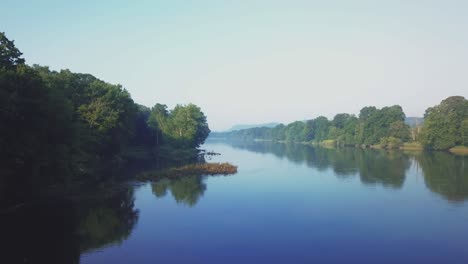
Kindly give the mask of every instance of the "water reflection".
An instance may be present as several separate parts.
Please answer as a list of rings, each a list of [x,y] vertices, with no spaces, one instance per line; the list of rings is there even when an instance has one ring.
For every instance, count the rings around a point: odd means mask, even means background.
[[[123,242],[130,234],[138,220],[138,211],[134,207],[134,192],[133,188],[127,188],[118,192],[105,197],[101,197],[80,202],[76,211],[80,217],[78,228],[78,233],[80,240],[80,251],[85,252],[89,250],[97,249]]]
[[[1,213],[1,229],[0,244],[7,246],[0,259],[0,263],[79,263],[81,254],[89,251],[98,249],[124,241],[130,234],[138,219],[138,212],[134,207],[134,197],[132,188],[125,188],[121,190],[113,190],[91,198],[76,198],[50,199],[22,205],[16,208],[12,208]]]
[[[411,164],[409,157],[400,151],[395,151],[389,152],[381,150],[356,150],[357,155],[356,164],[357,162],[361,182],[367,184],[380,184],[386,187],[401,188],[405,180],[406,172],[409,168]]]
[[[432,191],[441,195],[445,198],[451,201],[462,201],[468,199],[468,156],[458,156],[441,152],[431,152],[433,153],[428,153],[416,155],[416,158],[423,172],[426,186]]]
[[[259,153],[271,153],[280,158],[286,158],[291,161],[298,164],[305,163],[308,167],[315,168],[321,171],[328,169],[332,169],[337,177],[347,177],[359,175],[361,182],[365,184],[380,184],[386,187],[398,188],[402,187],[405,179],[405,175],[411,164],[409,156],[399,151],[392,151],[368,149],[349,148],[333,149],[316,147],[300,144],[281,144],[270,142],[243,141],[245,142],[229,142],[233,147],[247,150]]]
[[[398,189],[403,187],[408,170],[412,163],[421,168],[426,185],[431,191],[439,194],[446,199],[452,201],[463,201],[468,199],[468,172],[467,168],[468,156],[459,156],[443,152],[424,152],[408,153],[400,151],[350,148],[330,149],[298,144],[282,144],[270,142],[248,141],[229,141],[228,144],[233,147],[259,153],[269,153],[281,158],[286,158],[290,161],[299,164],[305,164],[309,167],[321,170],[332,169],[337,177],[349,177],[358,175],[362,184],[379,185],[386,187]]]
[[[0,243],[7,246],[0,258],[0,263],[79,263],[83,254],[122,243],[130,236],[139,218],[139,213],[135,206],[135,187],[125,186],[117,189],[106,189],[92,192],[94,196],[76,197],[38,201],[0,212]],[[468,172],[466,168],[468,157],[458,156],[441,152],[419,153],[407,153],[399,151],[392,151],[349,148],[335,149],[317,148],[299,144],[280,144],[268,142],[229,142],[232,147],[259,153],[269,153],[296,164],[302,164],[320,171],[330,170],[338,178],[357,177],[363,185],[375,185],[393,189],[400,189],[405,185],[407,175],[415,172],[423,175],[425,187],[449,201],[459,202],[468,200]],[[151,189],[154,196],[160,198],[171,195],[177,203],[191,207],[195,206],[202,198],[207,188],[203,177],[193,176],[176,179],[165,179],[151,184]],[[262,204],[264,211],[252,218],[262,223],[263,217],[271,213],[268,219],[277,219],[287,221],[276,214],[277,203],[272,206],[270,211],[265,201],[260,198],[256,205]],[[351,214],[353,210],[346,211],[335,207],[330,202],[330,208],[337,210],[339,215]],[[258,197],[257,192],[247,193],[248,201],[255,201]],[[251,213],[260,207],[241,205],[241,207]],[[401,207],[399,203],[382,203],[394,209]],[[422,208],[423,201],[407,212],[413,212]],[[290,205],[297,196],[283,197]],[[206,214],[192,220],[204,222]],[[302,230],[297,233],[283,233],[284,236],[302,234]],[[298,216],[292,220],[295,224],[303,218]],[[246,154],[238,151],[233,158]],[[248,228],[239,221],[241,230]],[[265,170],[276,170],[275,167],[264,167]],[[252,232],[258,231],[258,227],[252,227]],[[235,196],[231,201],[238,199],[242,201],[240,197]],[[174,221],[169,216],[166,221]],[[420,237],[419,233],[413,237]],[[214,212],[220,209],[215,207]]]
[[[79,244],[79,238],[76,233],[79,220],[75,218],[75,211],[71,202],[67,201],[49,201],[28,206],[26,205],[13,211],[5,212],[0,215],[1,229],[0,243],[2,246],[2,253],[0,257],[0,263],[78,263],[80,255]]]
[[[191,207],[195,205],[206,190],[206,185],[203,181],[203,178],[200,176],[191,176],[177,179],[164,179],[151,184],[153,194],[158,198],[163,197],[170,191],[177,203],[181,203],[187,205]]]

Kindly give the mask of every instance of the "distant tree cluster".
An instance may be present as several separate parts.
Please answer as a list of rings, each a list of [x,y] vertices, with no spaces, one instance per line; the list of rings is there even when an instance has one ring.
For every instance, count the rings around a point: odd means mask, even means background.
[[[210,132],[206,118],[200,108],[192,104],[186,105],[178,105],[170,112],[165,105],[156,104],[152,109],[135,103],[128,92],[122,86],[106,83],[89,74],[74,73],[68,70],[52,71],[48,67],[26,65],[21,53],[4,34],[0,32],[0,158],[2,163],[0,167],[0,187],[10,183],[29,183],[29,185],[66,183],[74,180],[84,181],[95,180],[99,177],[109,177],[109,173],[105,174],[96,173],[101,168],[119,168],[128,158],[135,157],[136,153],[157,154],[159,147],[166,146],[179,149],[186,148],[195,148],[202,144]]]
[[[185,106],[177,105],[172,111],[168,111],[166,105],[157,104],[151,109],[147,124],[156,133],[157,144],[161,144],[165,141],[171,144],[184,147],[197,147],[204,142],[210,132],[207,122],[206,117],[198,106],[191,104]]]
[[[258,139],[278,141],[303,142],[321,142],[327,140],[331,140],[335,142],[339,145],[370,145],[381,144],[392,147],[397,146],[402,142],[410,140],[411,136],[409,126],[405,124],[405,114],[400,106],[393,106],[380,109],[373,107],[364,107],[360,112],[359,117],[349,114],[342,113],[337,115],[331,120],[321,116],[311,120],[303,121],[298,121],[285,125],[281,124],[273,128],[255,128],[222,133],[213,134],[213,136],[242,139]]]
[[[468,146],[468,100],[460,96],[453,96],[444,100],[438,105],[428,108],[425,113],[425,121],[423,125],[420,137],[420,142],[428,148],[441,150],[450,148],[458,145],[463,146]]]
[[[397,105],[380,109],[372,106],[362,108],[358,117],[350,114],[337,114],[331,121],[322,116],[315,119],[304,121],[298,121],[285,125],[281,124],[273,128],[261,127],[234,131],[223,133],[212,133],[213,137],[247,140],[256,139],[263,140],[297,142],[314,142],[318,143],[328,141],[338,145],[378,145],[384,148],[397,148],[406,142],[419,142],[425,149],[446,150],[456,146],[463,146],[468,147],[468,100],[461,96],[453,96],[444,100],[438,105],[428,108],[423,119],[419,120],[422,124],[416,124],[410,127],[405,123],[406,117],[401,107]]]

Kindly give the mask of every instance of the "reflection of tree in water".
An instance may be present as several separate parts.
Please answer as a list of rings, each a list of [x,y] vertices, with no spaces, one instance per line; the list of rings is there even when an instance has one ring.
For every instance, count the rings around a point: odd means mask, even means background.
[[[346,177],[355,175],[359,171],[359,167],[357,161],[357,155],[359,154],[359,150],[354,148],[343,148],[338,150],[332,149],[322,149],[327,151],[328,161],[329,159],[335,174],[339,177]]]
[[[85,251],[95,249],[114,244],[118,244],[127,239],[136,223],[138,219],[138,212],[134,207],[134,202],[133,189],[127,189],[110,195],[104,198],[93,199],[81,204],[79,210],[80,221],[78,229],[78,233],[80,238],[80,250]]]
[[[252,141],[236,142],[228,142],[235,148],[245,149],[260,153],[271,153],[280,158],[286,157],[289,160],[295,163],[305,163],[309,167],[322,171],[331,168],[338,177],[347,177],[359,174],[361,181],[365,184],[381,184],[386,187],[401,188],[404,182],[406,171],[410,166],[410,160],[406,155],[398,151],[390,152],[382,150],[377,150],[353,148],[347,148],[331,149],[301,144]]]
[[[287,159],[296,163],[304,163],[308,166],[320,170],[331,168],[338,177],[346,177],[358,174],[362,183],[367,184],[380,184],[385,187],[398,188],[403,186],[407,171],[412,163],[409,156],[403,152],[397,151],[376,150],[372,149],[349,148],[329,149],[299,144],[286,144],[271,142],[249,141],[228,141],[227,143],[234,147],[260,153],[270,153],[280,158],[286,157]],[[423,152],[415,155],[415,159],[422,169],[426,185],[431,191],[435,192],[452,201],[462,201],[468,199],[468,157],[455,155],[443,152]]]
[[[344,148],[339,150],[317,147],[318,148],[311,147],[307,147],[307,151],[308,155],[306,161],[307,165],[312,168],[315,168],[321,171],[332,168],[335,173],[338,177],[344,177],[353,176],[357,173],[356,154],[356,149]]]
[[[37,203],[23,206],[0,214],[1,223],[0,228],[0,242],[2,249],[0,256],[0,263],[79,263],[80,256],[79,245],[79,240],[75,232],[78,219],[76,219],[73,203],[67,199],[62,201],[37,201]]]
[[[138,213],[133,206],[133,190],[125,190],[110,193],[91,199],[49,199],[26,205],[0,213],[2,223],[0,227],[0,245],[8,245],[8,250],[2,251],[0,258],[0,263],[80,263],[80,253],[121,242],[129,236],[138,219]]]
[[[432,152],[428,153],[425,153],[415,156],[423,172],[426,186],[432,191],[441,195],[445,198],[452,201],[462,201],[468,199],[468,156],[459,156],[443,152]]]
[[[188,176],[177,179],[163,179],[159,181],[152,184],[152,190],[156,197],[160,198],[166,195],[169,190],[170,190],[174,198],[178,203],[182,203],[187,205],[191,207],[197,203],[199,199],[204,193],[206,189],[206,185],[203,181],[203,178],[200,176]]]
[[[151,184],[153,194],[158,198],[160,198],[164,197],[167,193],[167,192],[170,187],[171,183],[170,179],[162,179],[158,181]]]
[[[381,184],[386,187],[401,188],[405,180],[406,175],[406,171],[411,165],[410,159],[402,152],[398,151],[372,150],[359,150],[356,161],[358,165],[361,182],[368,184]]]

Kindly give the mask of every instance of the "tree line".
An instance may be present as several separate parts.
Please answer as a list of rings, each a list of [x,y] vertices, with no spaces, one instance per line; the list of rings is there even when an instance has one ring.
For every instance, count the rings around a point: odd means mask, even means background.
[[[405,123],[406,116],[401,106],[397,105],[386,107],[379,109],[373,106],[364,107],[360,111],[358,117],[352,114],[342,113],[338,114],[331,120],[323,116],[304,121],[296,121],[287,125],[281,124],[273,128],[261,127],[221,133],[212,133],[212,137],[247,140],[260,140],[279,141],[321,143],[344,146],[376,146],[384,148],[399,148],[405,143],[420,143],[424,148],[442,150],[457,146],[468,146],[468,102],[463,96],[453,96],[442,101],[439,105],[427,109],[424,118],[424,124],[412,127]]]
[[[210,132],[206,117],[199,107],[193,104],[178,105],[170,111],[166,105],[156,104],[151,108],[135,103],[127,90],[120,85],[116,85],[105,82],[89,74],[75,73],[68,70],[52,71],[48,67],[26,64],[21,52],[16,48],[13,42],[0,32],[0,161],[0,189],[13,183],[32,186],[67,184],[74,182],[91,182],[106,179],[130,161],[164,155],[173,150],[183,150],[192,151],[202,144]]]
[[[360,112],[358,118],[354,115],[344,113],[338,114],[331,120],[323,116],[320,116],[314,119],[303,121],[296,121],[286,125],[281,124],[273,128],[256,128],[236,131],[220,134],[215,134],[212,136],[224,136],[230,138],[253,139],[260,139],[278,141],[303,142],[317,142],[332,141],[337,144],[342,145],[373,145],[385,142],[393,143],[393,141],[401,142],[409,140],[411,136],[409,126],[405,124],[405,114],[400,106],[392,106],[379,109],[375,107],[364,107]]]

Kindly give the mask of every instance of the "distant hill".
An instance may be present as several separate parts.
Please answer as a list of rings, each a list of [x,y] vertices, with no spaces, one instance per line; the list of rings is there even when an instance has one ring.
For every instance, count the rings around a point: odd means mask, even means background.
[[[258,124],[241,124],[232,126],[231,128],[222,132],[229,132],[239,130],[254,128],[259,127],[265,127],[272,128],[280,124],[281,123],[277,123],[273,122],[272,123]]]
[[[405,119],[405,123],[411,127],[414,127],[422,125],[424,122],[424,118],[420,117],[408,117]]]

